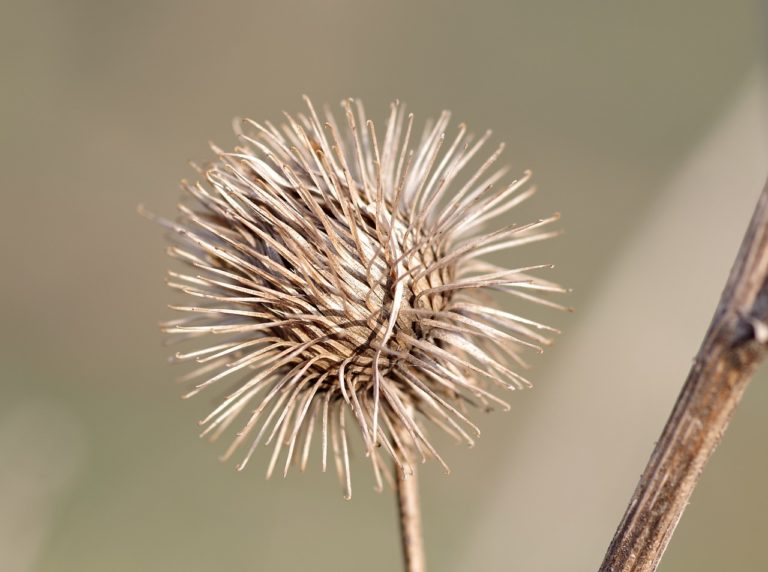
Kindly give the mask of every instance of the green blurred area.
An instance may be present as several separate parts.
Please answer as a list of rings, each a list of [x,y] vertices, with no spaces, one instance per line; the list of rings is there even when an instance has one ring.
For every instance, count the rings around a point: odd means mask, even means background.
[[[396,570],[400,563],[392,493],[375,494],[363,459],[356,459],[354,500],[344,503],[334,475],[311,471],[265,482],[266,449],[243,474],[217,462],[218,449],[198,439],[195,422],[210,404],[207,396],[183,402],[156,323],[170,316],[164,273],[168,265],[161,231],[135,213],[139,203],[170,217],[178,197],[178,180],[195,175],[186,162],[208,158],[207,140],[232,146],[231,119],[237,115],[279,121],[281,112],[301,109],[301,93],[331,105],[350,95],[364,99],[369,115],[382,122],[389,102],[398,97],[422,120],[446,108],[477,133],[491,127],[514,171],[532,168],[540,194],[509,216],[524,222],[559,210],[566,238],[522,252],[521,256],[556,264],[555,277],[575,290],[567,303],[583,310],[573,316],[545,314],[568,335],[589,313],[595,291],[663,185],[720,116],[746,80],[765,64],[765,15],[758,2],[400,2],[129,2],[30,0],[0,7],[2,202],[0,213],[1,296],[0,371],[0,449],[9,455],[0,476],[0,499],[15,498],[24,521],[0,522],[0,533],[21,539],[16,570],[64,571],[207,570]],[[768,467],[764,444],[767,393],[762,382],[751,389],[670,547],[667,570],[765,569],[768,563],[760,542],[768,532],[763,515],[768,505],[762,477]],[[430,466],[423,479],[428,551],[432,570],[456,570],[482,511],[493,500],[502,464],[514,451],[515,434],[539,399],[537,390],[514,396],[513,413],[479,420],[486,431],[474,451],[442,443],[454,472],[449,478]],[[589,562],[572,562],[557,553],[557,537],[569,533],[553,521],[550,553],[541,553],[539,570],[595,569],[611,535],[597,540]],[[516,552],[528,549],[499,530],[498,544],[509,547],[505,561],[478,562],[475,570],[515,570]],[[557,346],[532,372],[539,385],[568,384],[568,378],[549,379],[546,372],[558,357]],[[610,467],[611,451],[597,452],[594,458]],[[638,453],[638,475],[651,445]],[[595,394],[594,408],[612,407]],[[616,483],[629,496],[634,483]],[[672,403],[658,404],[662,420]],[[620,521],[620,510],[608,522],[608,530]],[[585,355],[584,368],[602,358]],[[526,519],[510,506],[509,519]]]

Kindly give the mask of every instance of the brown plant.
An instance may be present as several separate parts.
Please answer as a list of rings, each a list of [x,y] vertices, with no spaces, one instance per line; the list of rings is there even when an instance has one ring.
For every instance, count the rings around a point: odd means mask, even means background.
[[[160,221],[172,230],[169,254],[185,264],[185,272],[170,272],[169,285],[188,297],[189,304],[171,306],[185,315],[164,325],[164,330],[180,340],[200,341],[195,349],[174,355],[177,361],[197,364],[184,381],[197,380],[185,397],[231,382],[219,403],[201,422],[204,436],[217,439],[239,418],[236,433],[223,458],[245,449],[237,468],[243,470],[260,443],[273,446],[267,474],[271,476],[282,456],[283,473],[294,463],[306,468],[313,438],[319,433],[324,471],[331,449],[347,499],[351,495],[349,427],[359,429],[379,490],[388,474],[389,456],[402,477],[412,474],[415,462],[433,458],[448,469],[426,433],[430,424],[471,445],[480,431],[467,416],[467,406],[508,407],[490,388],[521,389],[530,384],[517,370],[527,367],[521,354],[527,349],[541,350],[555,329],[495,307],[489,292],[500,292],[525,301],[559,307],[545,296],[563,289],[530,273],[550,266],[503,268],[482,260],[482,256],[556,236],[549,226],[558,216],[483,232],[483,226],[533,195],[529,173],[511,183],[500,184],[507,170],[495,166],[503,144],[473,170],[466,169],[490,137],[490,132],[475,140],[461,124],[452,139],[446,140],[449,113],[426,125],[416,143],[412,117],[399,102],[393,104],[381,139],[359,101],[343,101],[344,122],[340,125],[326,108],[323,121],[307,98],[308,113],[287,117],[280,127],[248,120],[235,122],[239,145],[232,153],[213,147],[217,159],[200,171],[201,182],[181,184],[189,200],[180,204],[178,222]]]

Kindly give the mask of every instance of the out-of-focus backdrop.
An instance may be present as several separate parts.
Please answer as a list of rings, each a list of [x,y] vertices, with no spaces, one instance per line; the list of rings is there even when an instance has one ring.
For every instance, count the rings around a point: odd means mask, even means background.
[[[243,474],[215,461],[219,449],[197,439],[196,421],[209,404],[206,397],[183,402],[156,323],[171,316],[163,275],[168,265],[161,230],[135,213],[138,203],[172,217],[180,178],[194,176],[186,161],[208,158],[207,140],[232,146],[230,122],[235,115],[280,121],[280,110],[299,111],[303,92],[334,105],[345,96],[363,97],[370,115],[382,121],[389,101],[399,97],[421,119],[447,108],[477,132],[491,127],[514,171],[532,168],[541,193],[509,217],[522,222],[560,210],[565,237],[518,254],[526,260],[554,262],[556,278],[574,289],[568,300],[576,314],[538,313],[565,332],[532,372],[536,388],[514,396],[512,413],[475,414],[485,432],[473,451],[441,442],[454,473],[447,477],[431,465],[423,471],[426,542],[432,571],[596,570],[695,353],[766,175],[766,12],[759,1],[607,2],[386,2],[350,1],[119,2],[32,0],[0,6],[0,190],[0,571],[111,571],[396,570],[401,565],[392,493],[375,494],[363,463],[357,460],[353,501],[344,502],[334,476],[313,471],[264,482],[265,451]],[[662,570],[768,570],[765,474],[768,469],[768,379],[763,371],[754,382],[697,490],[668,551]]]

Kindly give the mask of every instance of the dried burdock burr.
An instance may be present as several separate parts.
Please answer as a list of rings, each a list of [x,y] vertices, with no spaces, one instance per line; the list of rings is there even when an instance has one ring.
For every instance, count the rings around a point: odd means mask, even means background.
[[[479,156],[491,133],[474,140],[462,124],[449,136],[447,111],[417,134],[412,117],[399,102],[392,104],[383,132],[377,132],[358,100],[343,101],[343,120],[338,122],[327,108],[321,118],[307,98],[307,110],[277,127],[248,120],[234,122],[240,145],[231,153],[214,147],[215,160],[200,170],[200,182],[182,184],[186,197],[176,223],[162,221],[171,231],[170,255],[183,263],[184,272],[170,272],[169,286],[185,294],[188,304],[172,306],[184,316],[164,325],[164,330],[183,341],[199,342],[192,350],[175,354],[175,360],[197,364],[185,381],[194,382],[186,397],[220,386],[226,394],[202,421],[204,435],[216,440],[231,428],[235,436],[224,454],[225,460],[242,450],[237,468],[244,469],[260,443],[273,447],[266,474],[271,475],[280,462],[283,473],[294,463],[304,470],[315,441],[319,441],[323,470],[331,453],[347,497],[351,495],[349,430],[359,431],[379,489],[393,464],[399,480],[412,473],[416,462],[432,458],[448,468],[426,433],[437,428],[471,445],[480,431],[468,417],[471,406],[507,408],[495,390],[528,387],[522,353],[548,344],[555,329],[496,307],[491,292],[509,295],[521,301],[560,307],[546,297],[562,288],[536,275],[549,265],[501,268],[482,257],[556,236],[550,228],[557,215],[528,224],[482,229],[533,194],[529,174],[503,184],[507,169],[496,166],[503,144],[484,160]]]

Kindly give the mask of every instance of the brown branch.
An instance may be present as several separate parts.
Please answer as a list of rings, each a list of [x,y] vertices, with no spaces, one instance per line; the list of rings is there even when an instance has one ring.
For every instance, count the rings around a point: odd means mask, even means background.
[[[426,566],[422,532],[417,474],[414,466],[413,474],[406,477],[400,469],[396,467],[397,481],[397,493],[404,561],[406,572],[425,572]]]
[[[757,366],[765,355],[768,336],[768,209],[768,182],[761,195],[732,269],[720,301],[690,373],[642,476],[600,568],[600,572],[651,572],[655,570],[695,487],[705,465],[717,445]]]

